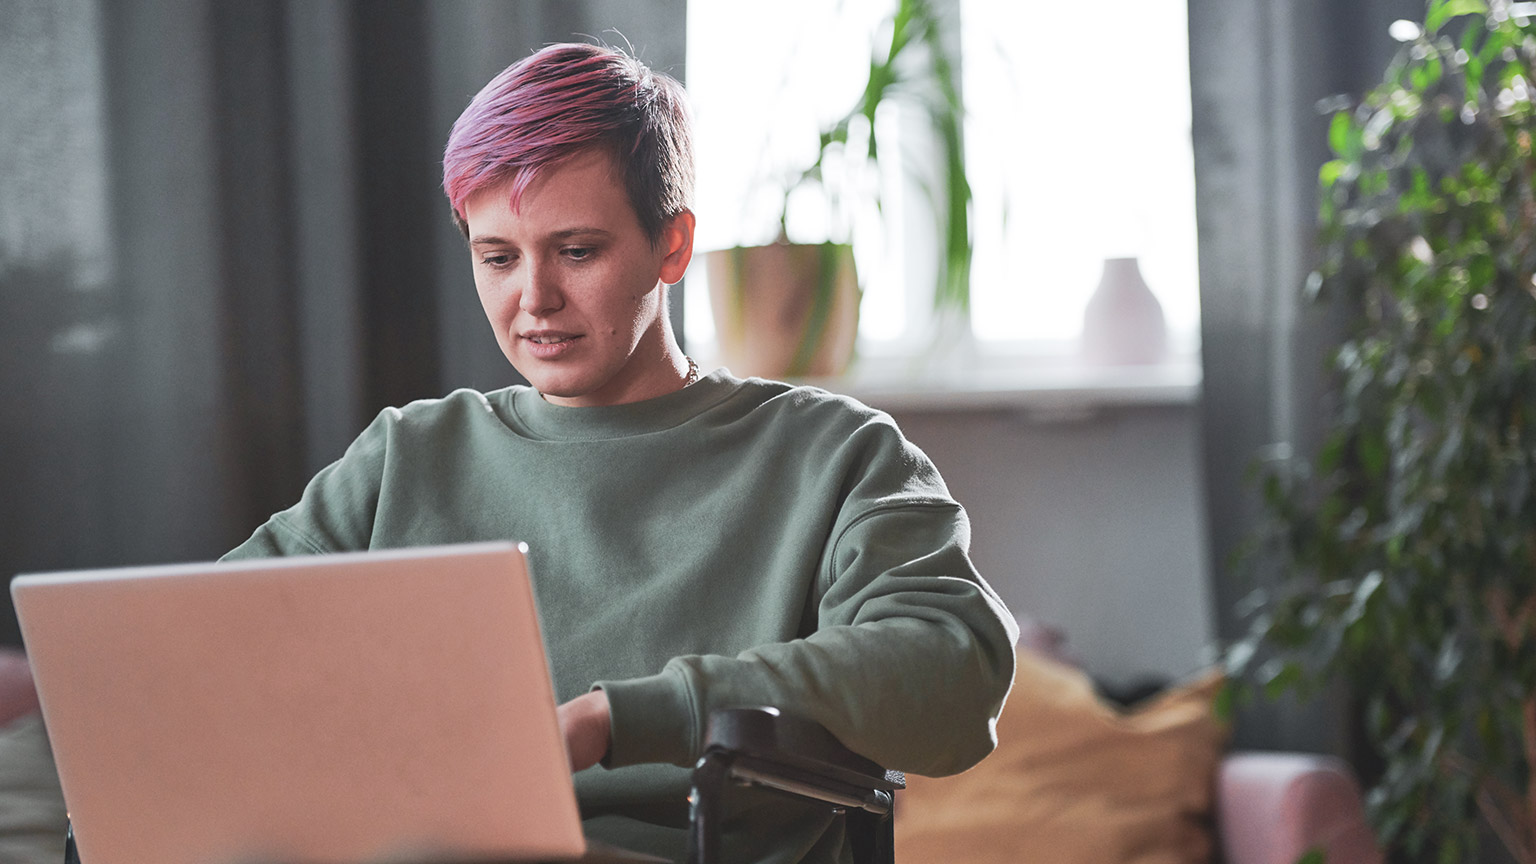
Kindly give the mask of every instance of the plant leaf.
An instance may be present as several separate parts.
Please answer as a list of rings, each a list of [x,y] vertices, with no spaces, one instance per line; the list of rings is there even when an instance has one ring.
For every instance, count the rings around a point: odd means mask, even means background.
[[[1469,14],[1478,14],[1487,15],[1489,10],[1486,0],[1435,0],[1431,4],[1426,17],[1425,30],[1431,34],[1436,33],[1444,23],[1456,17]]]
[[[1333,186],[1338,179],[1345,174],[1349,167],[1349,163],[1342,159],[1335,159],[1324,163],[1319,172],[1320,185],[1326,189]]]
[[[1344,617],[1346,623],[1352,624],[1363,617],[1370,601],[1381,587],[1384,582],[1383,574],[1379,570],[1372,571],[1363,578],[1355,590],[1350,607]]]
[[[1351,162],[1358,160],[1364,149],[1362,130],[1350,112],[1341,111],[1334,114],[1329,126],[1329,144],[1334,153],[1344,160]]]

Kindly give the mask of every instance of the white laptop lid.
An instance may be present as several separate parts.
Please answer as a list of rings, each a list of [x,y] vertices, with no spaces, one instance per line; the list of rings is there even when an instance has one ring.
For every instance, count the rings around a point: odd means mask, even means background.
[[[257,860],[332,864],[431,856],[433,860],[578,857],[585,847],[523,550],[512,544],[478,544],[394,551],[20,576],[11,587],[82,860],[91,864],[209,864]]]

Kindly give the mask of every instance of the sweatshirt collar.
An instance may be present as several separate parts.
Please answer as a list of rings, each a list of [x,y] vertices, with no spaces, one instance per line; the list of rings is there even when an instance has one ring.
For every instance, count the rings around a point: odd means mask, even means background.
[[[720,367],[692,385],[652,399],[619,405],[595,407],[567,407],[547,402],[536,390],[527,386],[515,386],[502,391],[507,422],[517,433],[533,438],[549,440],[598,440],[620,438],[657,432],[678,426],[731,396],[744,383]]]

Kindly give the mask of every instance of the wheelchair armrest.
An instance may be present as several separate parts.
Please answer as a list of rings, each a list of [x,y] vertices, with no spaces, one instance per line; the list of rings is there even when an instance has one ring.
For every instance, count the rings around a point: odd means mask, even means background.
[[[772,707],[720,709],[711,714],[706,732],[705,754],[723,753],[757,767],[779,771],[792,778],[806,777],[854,787],[891,792],[905,788],[904,774],[887,770],[848,749],[824,727],[812,721],[784,715]]]
[[[722,798],[732,784],[762,786],[829,805],[836,811],[847,812],[855,862],[891,860],[891,818],[895,791],[906,787],[904,774],[887,770],[846,748],[828,730],[815,722],[783,715],[775,708],[737,708],[717,710],[710,715],[703,753],[693,772],[688,860],[691,864],[712,864],[719,859]]]

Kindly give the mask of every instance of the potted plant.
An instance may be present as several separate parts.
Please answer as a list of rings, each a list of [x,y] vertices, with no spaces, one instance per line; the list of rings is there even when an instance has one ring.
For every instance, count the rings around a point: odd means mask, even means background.
[[[818,184],[834,209],[843,195],[869,194],[879,208],[879,182],[850,193],[828,175],[834,161],[862,160],[865,176],[878,177],[879,154],[893,150],[876,135],[875,119],[882,107],[897,101],[918,109],[933,133],[939,166],[903,166],[919,178],[934,208],[940,263],[934,290],[934,310],[943,317],[965,320],[969,310],[969,281],[972,251],[971,212],[973,206],[962,138],[964,112],[948,47],[954,19],[937,10],[934,0],[898,0],[888,39],[877,43],[863,91],[852,108],[822,131],[816,160],[784,186],[778,242],[766,246],[729,249],[705,255],[722,361],[740,373],[790,377],[837,374],[845,369],[853,355],[860,297],[851,248],[843,242],[804,246],[789,244],[784,228],[791,194],[808,184]]]
[[[1269,523],[1242,558],[1275,586],[1248,598],[1249,634],[1224,652],[1234,683],[1226,698],[1313,692],[1327,680],[1343,679],[1381,769],[1367,802],[1382,841],[1401,860],[1475,861],[1480,836],[1494,836],[1521,864],[1536,864],[1536,162],[1532,72],[1536,65],[1536,7],[1507,0],[1429,0],[1424,26],[1393,25],[1404,44],[1381,85],[1331,121],[1330,144],[1337,157],[1321,168],[1321,267],[1308,281],[1308,295],[1347,317],[1346,336],[1332,358],[1337,387],[1326,437],[1312,468],[1290,458],[1268,464],[1263,486]]]

